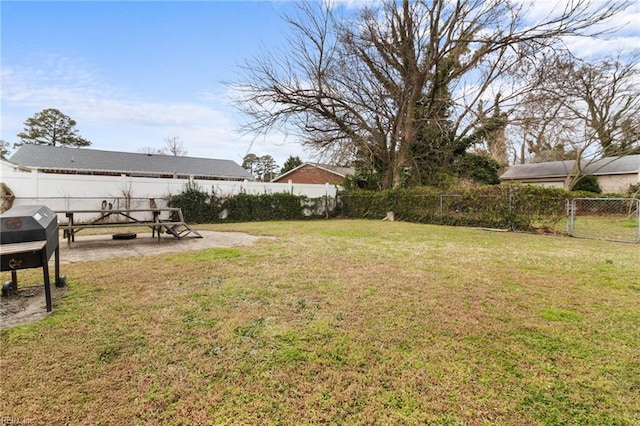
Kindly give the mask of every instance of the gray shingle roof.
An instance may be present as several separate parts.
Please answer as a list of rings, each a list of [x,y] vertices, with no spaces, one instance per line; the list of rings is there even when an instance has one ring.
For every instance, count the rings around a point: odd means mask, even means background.
[[[9,160],[15,164],[33,168],[86,173],[97,172],[156,176],[161,175],[176,175],[199,176],[220,179],[244,179],[253,180],[254,178],[249,172],[233,161],[227,160],[165,155],[132,153],[98,150],[81,148],[55,147],[41,145],[25,144],[16,151]]]
[[[558,161],[538,163],[523,164],[511,166],[500,178],[502,180],[513,180],[543,178],[563,178],[573,171],[574,160],[568,160],[564,161]],[[630,155],[621,157],[610,157],[588,162],[583,162],[584,173],[596,175],[608,175],[631,174],[640,173],[640,155]]]

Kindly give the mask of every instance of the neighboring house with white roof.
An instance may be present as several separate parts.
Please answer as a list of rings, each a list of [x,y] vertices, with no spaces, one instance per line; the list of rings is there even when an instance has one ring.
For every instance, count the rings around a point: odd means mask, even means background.
[[[133,153],[66,147],[55,147],[44,145],[24,144],[11,157],[9,161],[16,165],[37,170],[41,173],[74,174],[87,175],[120,176],[196,179],[204,180],[251,181],[256,180],[249,172],[233,161],[227,160],[153,154]]]
[[[640,154],[615,157],[607,157],[591,161],[583,161],[582,174],[595,175],[603,193],[626,193],[631,185],[640,184]],[[521,164],[511,166],[500,178],[501,182],[515,182],[548,186],[553,186],[567,189],[568,177],[574,173],[575,160],[567,160],[537,163]]]

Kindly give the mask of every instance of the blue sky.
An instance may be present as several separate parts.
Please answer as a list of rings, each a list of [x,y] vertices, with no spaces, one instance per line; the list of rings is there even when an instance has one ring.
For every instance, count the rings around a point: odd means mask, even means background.
[[[240,163],[247,152],[272,155],[281,166],[290,154],[311,161],[313,153],[303,151],[296,140],[277,134],[256,138],[239,132],[242,118],[231,105],[231,98],[223,81],[237,81],[240,64],[263,53],[285,47],[286,26],[282,19],[283,14],[294,10],[293,1],[105,1],[2,1],[0,5],[1,23],[1,117],[2,139],[12,143],[17,140],[16,134],[23,130],[25,120],[45,108],[56,108],[76,120],[79,134],[93,142],[90,148],[134,152],[163,147],[165,138],[178,137],[190,156],[230,159]],[[587,56],[607,52],[611,53],[619,47],[640,48],[640,1],[636,1],[616,22],[625,29],[602,40],[572,40],[573,47]],[[544,16],[555,1],[536,0],[531,14]],[[340,0],[352,4],[367,0]]]
[[[295,142],[278,135],[256,138],[239,132],[241,119],[232,105],[223,82],[236,80],[240,65],[260,52],[284,44],[283,14],[293,8],[291,2],[222,2],[210,1],[188,2],[92,2],[16,2],[3,0],[1,4],[2,36],[2,139],[12,143],[17,140],[16,134],[23,130],[25,120],[44,108],[57,108],[75,120],[80,135],[92,141],[91,148],[135,152],[148,148],[163,148],[165,138],[177,136],[190,156],[231,159],[240,162],[249,149],[258,155],[271,154],[281,166],[289,155],[309,156]]]

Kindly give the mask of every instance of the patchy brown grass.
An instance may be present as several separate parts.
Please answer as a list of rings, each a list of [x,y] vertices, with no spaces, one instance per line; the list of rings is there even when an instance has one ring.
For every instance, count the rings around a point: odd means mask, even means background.
[[[640,265],[637,245],[378,221],[317,221],[211,225],[207,229],[239,231],[276,237],[249,246],[170,255],[81,263],[64,266],[70,284],[50,317],[40,322],[1,331],[0,368],[2,376],[1,416],[32,420],[34,424],[489,424],[638,424],[640,420],[640,327]]]

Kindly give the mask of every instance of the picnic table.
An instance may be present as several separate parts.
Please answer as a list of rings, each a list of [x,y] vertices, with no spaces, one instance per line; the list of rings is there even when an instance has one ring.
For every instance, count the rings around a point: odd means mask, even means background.
[[[192,233],[197,238],[203,237],[186,223],[180,208],[145,208],[143,209],[111,209],[89,210],[66,210],[56,211],[56,213],[65,215],[67,222],[58,224],[67,240],[68,248],[75,239],[75,234],[83,229],[114,228],[122,228],[140,226],[152,228],[152,237],[157,236],[159,241],[162,230],[178,239]],[[162,218],[163,213],[167,213],[167,218]],[[79,218],[89,216],[88,220]]]

